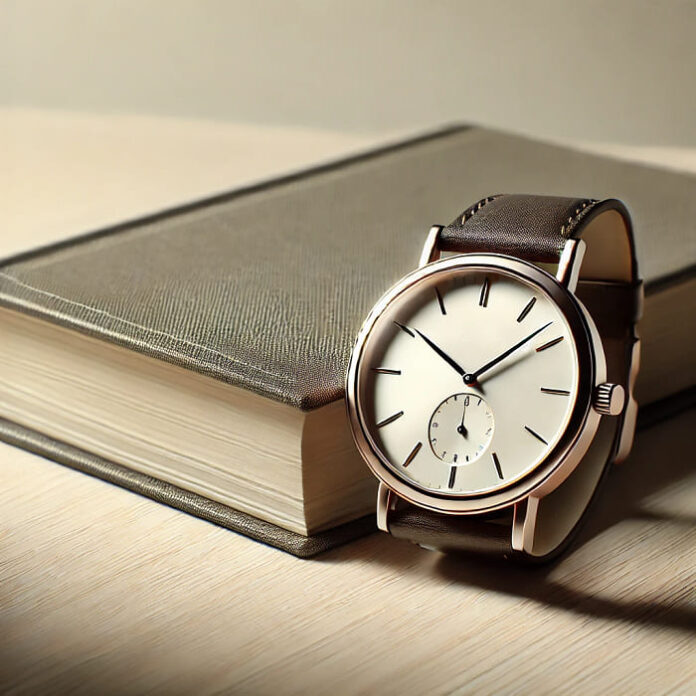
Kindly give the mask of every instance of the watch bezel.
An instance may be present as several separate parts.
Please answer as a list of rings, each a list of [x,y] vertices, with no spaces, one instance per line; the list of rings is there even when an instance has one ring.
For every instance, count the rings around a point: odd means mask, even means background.
[[[421,507],[444,513],[469,514],[493,511],[513,504],[533,494],[539,496],[557,487],[574,469],[585,454],[598,428],[600,417],[592,408],[592,395],[595,384],[604,380],[606,371],[601,340],[589,314],[576,297],[553,276],[541,268],[529,262],[501,254],[486,253],[456,255],[427,264],[406,275],[381,297],[369,313],[358,334],[350,359],[346,382],[346,402],[353,439],[361,455],[375,476],[401,498]],[[398,474],[373,444],[360,401],[359,378],[366,343],[378,319],[397,297],[425,279],[438,274],[450,274],[461,269],[486,272],[491,270],[522,279],[535,285],[554,302],[567,321],[576,346],[578,365],[578,387],[575,402],[565,431],[547,457],[528,473],[505,487],[488,492],[453,497],[425,490]]]

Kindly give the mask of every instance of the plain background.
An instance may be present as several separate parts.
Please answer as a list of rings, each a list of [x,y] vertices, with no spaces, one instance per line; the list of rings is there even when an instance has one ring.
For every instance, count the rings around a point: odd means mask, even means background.
[[[452,121],[476,122],[542,136],[655,145],[696,145],[696,102],[695,57],[696,3],[685,0],[665,2],[627,0],[574,2],[508,1],[322,0],[253,1],[193,0],[4,0],[0,5],[0,105],[156,115],[318,128],[348,132],[411,130]]]

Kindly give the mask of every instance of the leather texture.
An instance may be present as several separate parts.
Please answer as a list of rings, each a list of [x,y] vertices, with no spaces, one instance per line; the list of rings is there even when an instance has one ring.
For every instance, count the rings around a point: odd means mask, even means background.
[[[495,195],[483,199],[460,215],[442,231],[440,238],[440,248],[444,251],[467,253],[491,251],[491,231],[495,230],[495,252],[543,263],[557,263],[567,240],[580,237],[594,218],[610,209],[615,209],[624,217],[629,216],[625,206],[614,198],[602,201],[579,198],[533,195]],[[632,235],[629,239],[632,248],[625,250],[635,265],[635,256]],[[630,274],[635,275],[634,265]]]
[[[650,281],[691,265],[696,257],[696,237],[691,233],[696,215],[696,177],[634,165],[482,129],[459,130],[258,187],[136,221],[0,263],[0,302],[4,305],[177,364],[303,409],[313,409],[342,397],[345,370],[354,338],[367,312],[386,289],[414,267],[426,231],[438,217],[453,219],[463,200],[476,200],[493,190],[521,190],[551,194],[586,190],[588,197],[610,190],[629,204],[640,234],[641,270]],[[560,208],[548,222],[556,227],[568,211]],[[557,239],[549,238],[545,247],[554,248]],[[447,234],[454,240],[458,233],[453,226]]]
[[[393,536],[407,539],[424,547],[449,552],[465,551],[471,553],[506,558],[512,556],[511,535],[512,514],[509,510],[497,515],[490,515],[484,518],[441,514],[411,505],[402,505],[389,514],[389,530]]]
[[[427,229],[440,218],[453,218],[464,200],[477,200],[494,190],[520,190],[550,194],[581,191],[592,197],[609,190],[629,204],[637,224],[643,276],[653,283],[693,267],[696,251],[693,221],[696,217],[696,176],[641,166],[484,129],[462,127],[181,207],[102,230],[0,262],[0,304],[213,377],[301,409],[312,409],[343,397],[344,376],[353,340],[367,312],[388,286],[413,269]],[[163,488],[161,482],[139,480],[138,475],[58,443],[49,444],[39,434],[16,436],[18,426],[7,424],[0,431],[1,438],[300,555],[311,541],[288,541],[290,532],[271,530],[227,509],[218,514],[208,501]]]
[[[557,262],[566,240],[572,236],[580,221],[596,206],[596,200],[562,197],[514,195],[495,195],[483,199],[466,210],[441,232],[440,247],[443,251],[455,251],[461,253],[470,253],[492,251],[542,262]],[[493,250],[491,246],[493,227],[495,231]]]
[[[497,195],[484,198],[460,215],[440,233],[439,246],[442,251],[463,252],[499,252],[540,263],[559,263],[567,239],[588,235],[588,250],[581,269],[577,293],[594,319],[601,337],[607,364],[607,380],[624,386],[627,394],[631,351],[635,338],[635,324],[641,312],[640,292],[631,220],[626,207],[617,199],[597,200],[527,195]],[[586,455],[570,476],[553,491],[539,500],[532,551],[528,553],[512,550],[512,517],[510,509],[485,517],[447,515],[403,503],[387,517],[389,530],[394,536],[409,539],[426,547],[516,558],[536,562],[550,561],[566,549],[578,532],[615,455],[622,417],[605,416]],[[592,279],[583,281],[584,275],[590,275]]]

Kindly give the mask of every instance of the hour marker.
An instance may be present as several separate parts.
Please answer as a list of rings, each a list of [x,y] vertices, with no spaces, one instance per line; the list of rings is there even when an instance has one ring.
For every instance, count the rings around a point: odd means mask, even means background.
[[[438,288],[436,286],[435,291],[435,292],[442,315],[446,315],[446,310],[444,305],[442,296]]]
[[[541,387],[540,390],[542,393],[556,395],[568,395],[571,393],[567,390],[555,389]]]
[[[479,305],[487,308],[488,296],[489,298],[490,283],[488,278],[486,277],[481,288],[479,300]]]
[[[401,375],[401,370],[397,370],[386,368],[380,367],[376,367],[371,369],[377,373],[383,374],[394,375]]]
[[[500,464],[497,454],[494,451],[492,454],[493,461],[498,475],[500,479],[504,478]]]
[[[456,466],[452,466],[450,472],[449,480],[448,484],[449,488],[453,488],[454,486],[457,471],[457,467]]]
[[[543,443],[547,445],[548,445],[548,442],[541,436],[533,430],[528,426],[525,425],[524,428],[533,436]]]
[[[394,321],[394,325],[395,324],[406,333],[412,337],[416,337],[414,333],[411,329],[404,325],[396,321]]]
[[[529,313],[533,307],[536,302],[536,298],[534,296],[522,310],[517,319],[517,322],[522,322]]]
[[[422,446],[422,442],[418,442],[414,447],[404,462],[402,466],[405,468],[409,466],[420,450]]]
[[[564,340],[564,336],[560,336],[536,348],[536,351],[539,352],[547,349],[559,343]]]
[[[456,463],[458,459],[458,455],[456,452],[453,456],[453,462]]]
[[[383,427],[395,421],[399,418],[404,415],[404,411],[399,411],[391,416],[376,424],[376,427],[379,428]]]

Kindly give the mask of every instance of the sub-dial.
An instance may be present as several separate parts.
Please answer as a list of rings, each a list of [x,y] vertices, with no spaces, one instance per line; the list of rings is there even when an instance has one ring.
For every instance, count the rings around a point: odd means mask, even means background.
[[[492,438],[494,429],[494,419],[492,410],[484,398],[474,393],[457,393],[449,397],[439,404],[431,416],[429,424],[429,440],[432,451],[440,460],[456,465],[464,465],[473,462],[485,452]]]

